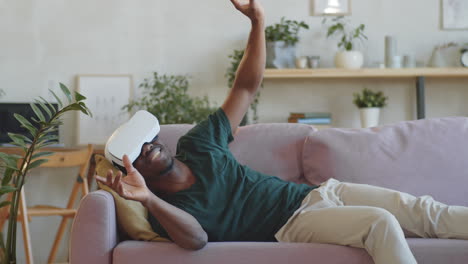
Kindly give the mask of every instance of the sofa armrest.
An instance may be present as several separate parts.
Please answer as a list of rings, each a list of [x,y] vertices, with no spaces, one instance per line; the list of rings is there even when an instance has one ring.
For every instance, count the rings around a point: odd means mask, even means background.
[[[82,199],[72,226],[70,248],[70,263],[75,264],[83,263],[92,264],[105,263],[111,264],[113,250],[118,242],[115,205],[112,195],[104,191],[97,191],[89,194]]]

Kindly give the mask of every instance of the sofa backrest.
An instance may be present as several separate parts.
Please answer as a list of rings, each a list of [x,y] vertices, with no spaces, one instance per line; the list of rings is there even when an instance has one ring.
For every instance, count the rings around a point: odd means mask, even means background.
[[[240,163],[248,166],[253,169],[266,174],[276,176],[286,180],[301,183],[307,183],[303,171],[302,157],[303,147],[305,140],[309,134],[316,130],[310,126],[301,124],[291,124],[280,123],[276,124],[257,124],[240,127],[234,136],[234,140],[229,146],[233,154]],[[174,155],[175,153],[178,139],[191,129],[194,125],[161,125],[160,138],[171,150]]]
[[[329,129],[310,134],[304,146],[303,159],[305,176],[311,183],[319,183],[331,177],[343,181],[375,185],[395,189],[417,195],[430,195],[442,202],[458,205],[468,205],[468,118],[456,117],[404,122],[372,129]]]

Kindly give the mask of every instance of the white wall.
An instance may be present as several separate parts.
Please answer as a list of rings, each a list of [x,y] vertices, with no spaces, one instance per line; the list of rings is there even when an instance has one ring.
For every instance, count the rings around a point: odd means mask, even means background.
[[[224,74],[229,62],[227,56],[235,49],[243,49],[249,29],[249,22],[235,11],[228,0],[182,1],[142,0],[131,1],[117,0],[0,0],[0,87],[8,93],[0,100],[6,102],[25,102],[39,96],[48,96],[47,89],[55,85],[60,81],[74,88],[74,79],[77,74],[92,73],[120,74],[129,73],[134,75],[136,85],[153,71],[175,74],[188,74],[192,76],[191,94],[207,95],[220,106],[228,90]],[[389,106],[382,111],[382,123],[388,123],[415,118],[415,100],[414,83],[409,80],[331,80],[265,81],[259,108],[260,122],[284,122],[291,111],[331,111],[334,118],[334,125],[342,127],[359,127],[358,111],[352,104],[352,93],[361,90],[364,86],[382,90],[390,97]],[[384,36],[390,34],[398,37],[399,52],[413,54],[419,62],[428,62],[433,46],[450,41],[468,42],[468,31],[440,31],[440,0],[352,0],[352,23],[366,23],[369,41],[363,49],[369,63],[383,60]],[[283,16],[293,19],[304,20],[311,25],[311,30],[303,32],[298,55],[320,55],[324,66],[331,66],[337,41],[325,39],[325,29],[321,24],[321,18],[309,16],[309,0],[284,1],[276,0],[263,0],[267,15],[267,24],[275,23]],[[427,80],[427,117],[466,115],[468,111],[464,98],[468,98],[468,92],[465,88],[467,79]],[[58,224],[58,220],[33,221],[31,225],[35,258],[38,263],[45,263],[51,242],[45,242],[56,233],[53,226]],[[47,178],[39,172],[28,184],[29,190],[47,187],[53,183],[60,194],[53,198],[58,205],[64,204],[65,186],[72,186],[57,174]],[[69,146],[73,145],[75,133],[75,119],[69,115],[62,130],[62,142]],[[28,199],[36,202],[47,197],[43,190]],[[66,255],[66,250],[61,251],[62,260]]]

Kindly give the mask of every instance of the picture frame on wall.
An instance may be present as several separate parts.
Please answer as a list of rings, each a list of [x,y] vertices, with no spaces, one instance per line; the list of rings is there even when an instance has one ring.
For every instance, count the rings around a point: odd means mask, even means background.
[[[78,115],[77,120],[77,130],[76,145],[80,146],[82,145],[93,144],[99,146],[104,146],[107,140],[118,127],[130,118],[130,114],[121,108],[133,99],[133,80],[132,75],[121,74],[123,75],[78,75],[76,80],[77,82],[77,91],[87,98],[86,104],[94,116]]]
[[[442,29],[449,30],[468,30],[468,0],[441,0],[442,10]]]
[[[344,16],[351,15],[351,0],[310,0],[312,1],[311,5],[312,9],[311,11],[313,16]]]

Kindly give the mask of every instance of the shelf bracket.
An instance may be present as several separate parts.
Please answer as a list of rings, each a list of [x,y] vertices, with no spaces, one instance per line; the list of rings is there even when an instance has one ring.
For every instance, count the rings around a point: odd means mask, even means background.
[[[425,77],[421,76],[418,76],[416,82],[416,90],[417,110],[417,119],[423,119],[426,117],[425,108]]]

